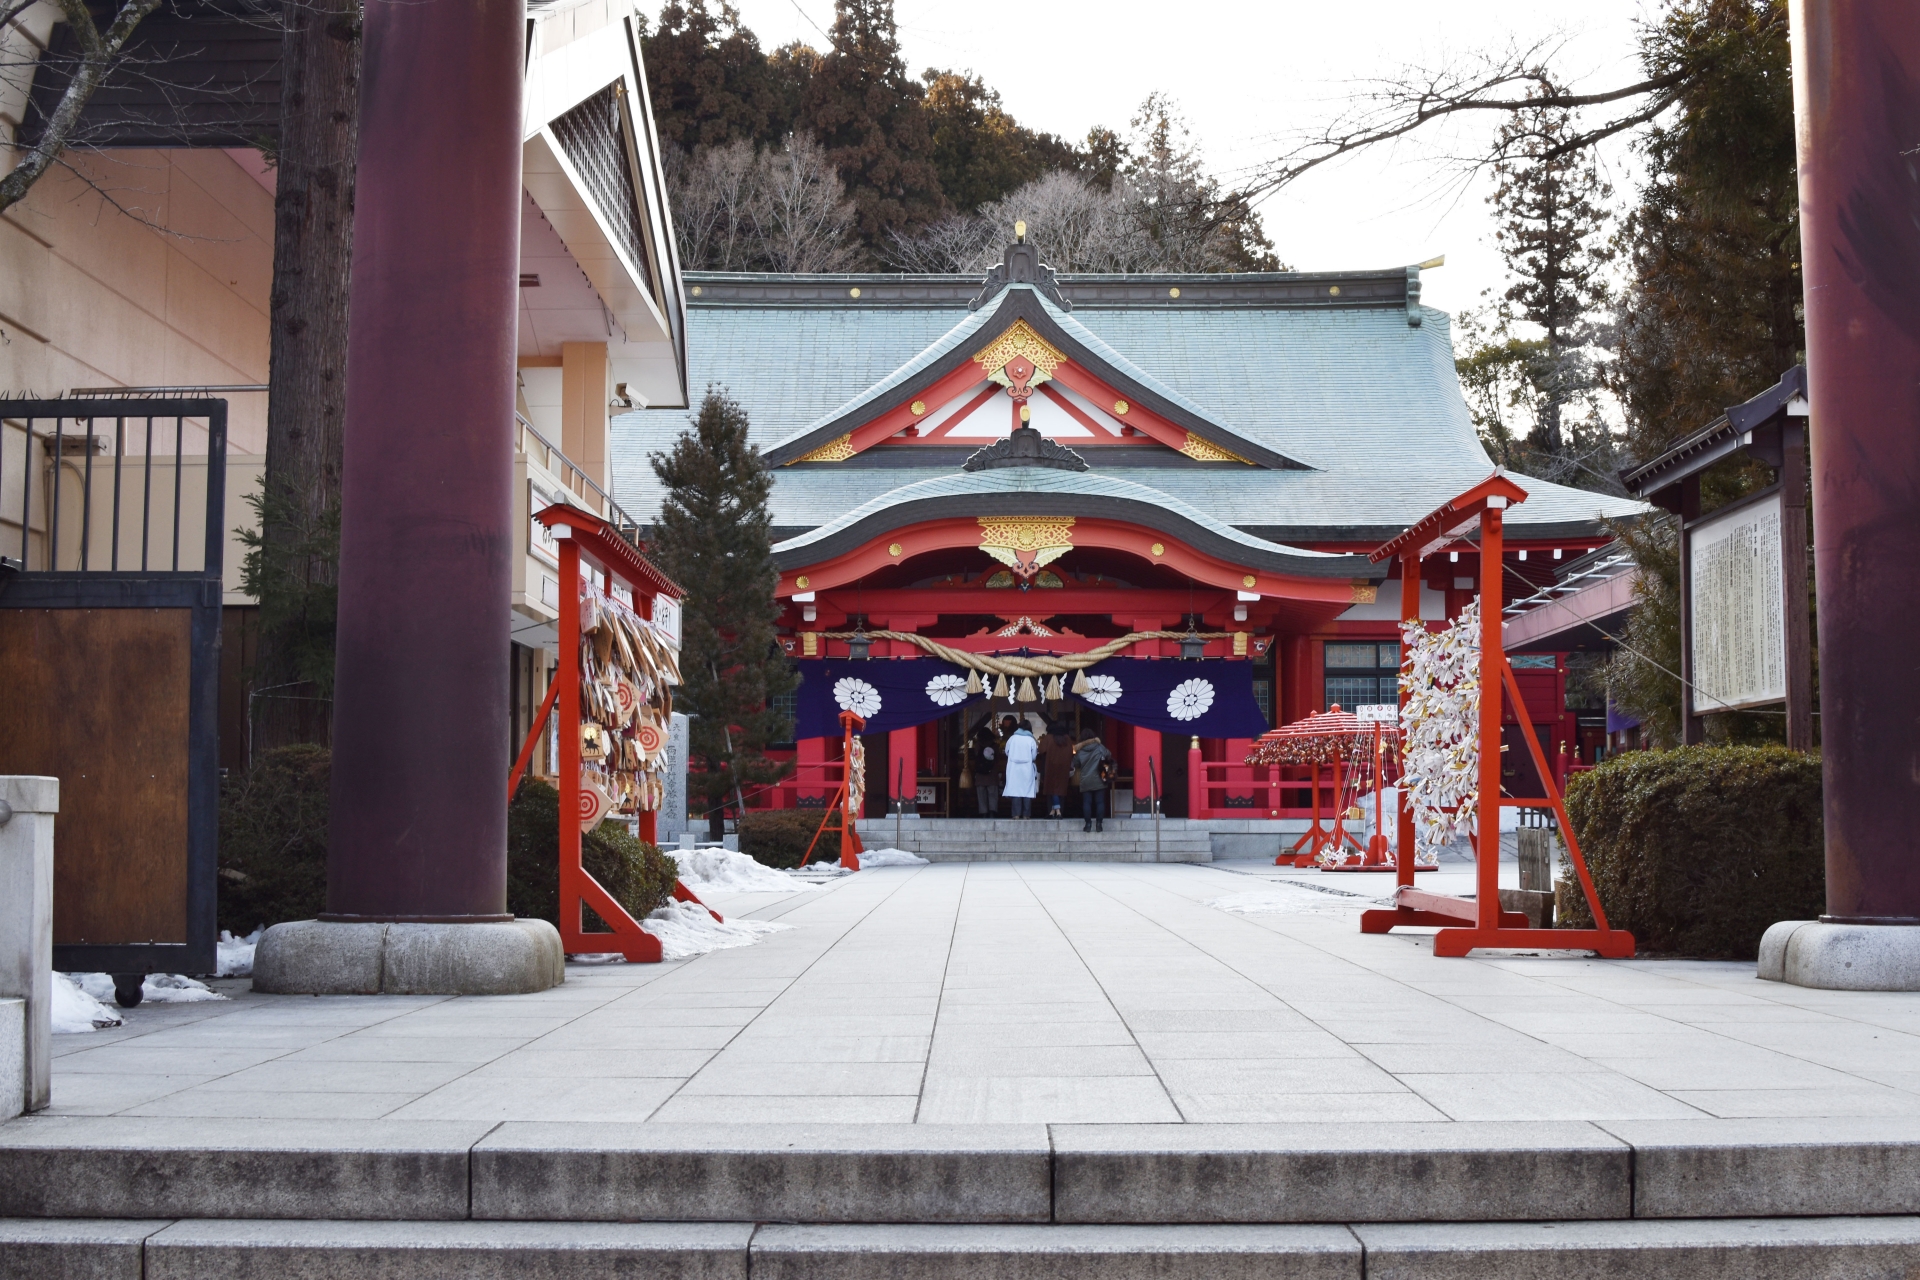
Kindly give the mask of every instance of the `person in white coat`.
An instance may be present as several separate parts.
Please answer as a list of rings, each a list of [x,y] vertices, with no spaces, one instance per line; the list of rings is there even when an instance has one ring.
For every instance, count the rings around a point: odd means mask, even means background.
[[[1030,729],[1022,725],[1005,742],[1006,766],[1006,777],[1003,794],[1011,802],[1013,818],[1030,818],[1032,801],[1038,792],[1039,775],[1037,767],[1038,744]]]

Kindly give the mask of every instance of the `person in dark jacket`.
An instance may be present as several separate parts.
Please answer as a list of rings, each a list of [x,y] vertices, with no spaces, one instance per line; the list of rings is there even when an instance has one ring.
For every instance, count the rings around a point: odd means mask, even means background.
[[[1116,768],[1115,758],[1096,735],[1082,742],[1073,756],[1073,769],[1080,787],[1083,816],[1083,831],[1103,830],[1109,788]]]
[[[1002,788],[1001,781],[1004,764],[1003,738],[996,731],[993,718],[989,715],[977,726],[968,740],[967,749],[972,772],[979,817],[996,818],[999,812]]]
[[[1051,725],[1048,737],[1042,742],[1040,758],[1042,781],[1042,793],[1049,798],[1048,817],[1062,818],[1065,797],[1071,781],[1075,746],[1063,723],[1056,721]]]

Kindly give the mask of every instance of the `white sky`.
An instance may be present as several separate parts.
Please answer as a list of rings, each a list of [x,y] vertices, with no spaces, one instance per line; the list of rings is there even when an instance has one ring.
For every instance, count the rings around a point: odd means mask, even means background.
[[[1449,55],[1553,36],[1566,42],[1557,66],[1576,84],[1593,89],[1631,82],[1637,73],[1635,19],[1658,11],[1652,0],[1194,0],[1174,6],[1125,0],[977,0],[897,0],[896,12],[908,67],[915,76],[929,66],[973,70],[999,91],[1008,110],[1023,124],[1077,141],[1096,123],[1125,132],[1135,106],[1156,88],[1177,99],[1212,170],[1230,182],[1297,131],[1328,118],[1361,80],[1392,75],[1405,65],[1437,66]],[[1476,304],[1483,289],[1505,287],[1483,181],[1451,188],[1433,158],[1450,149],[1469,150],[1488,125],[1452,139],[1438,133],[1323,168],[1262,204],[1264,223],[1282,260],[1301,270],[1361,269],[1411,264],[1445,253],[1448,266],[1425,274],[1423,301],[1453,313]],[[744,21],[769,49],[797,38],[824,49],[833,0],[735,0]],[[1618,203],[1632,195],[1631,156],[1618,147],[1607,153]]]

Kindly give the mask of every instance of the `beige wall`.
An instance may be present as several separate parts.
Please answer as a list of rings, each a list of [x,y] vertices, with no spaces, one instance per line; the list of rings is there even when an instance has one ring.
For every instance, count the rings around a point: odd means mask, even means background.
[[[87,386],[260,384],[268,377],[273,198],[259,182],[223,151],[208,149],[72,153],[67,160],[94,185],[60,167],[51,168],[24,200],[0,217],[0,391],[52,395]],[[266,396],[262,393],[229,394],[230,447],[241,454],[265,451]]]

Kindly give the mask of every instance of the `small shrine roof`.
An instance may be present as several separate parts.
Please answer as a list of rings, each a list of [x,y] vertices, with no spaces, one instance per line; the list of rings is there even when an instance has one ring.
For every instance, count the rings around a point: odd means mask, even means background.
[[[817,562],[847,552],[891,529],[919,521],[956,516],[971,518],[997,515],[1094,517],[1130,521],[1177,536],[1199,549],[1239,563],[1302,576],[1350,578],[1379,577],[1383,571],[1371,566],[1363,556],[1325,553],[1273,543],[1226,524],[1203,511],[1154,488],[1097,471],[1073,471],[1044,467],[1010,467],[979,471],[946,473],[891,489],[805,533],[776,544],[772,551],[781,568]]]

